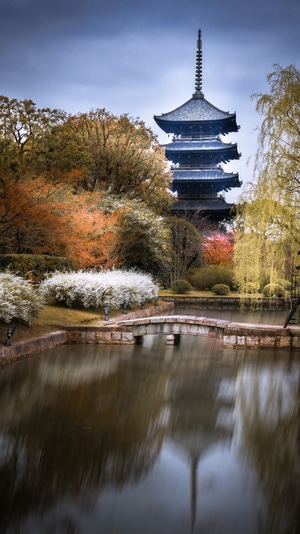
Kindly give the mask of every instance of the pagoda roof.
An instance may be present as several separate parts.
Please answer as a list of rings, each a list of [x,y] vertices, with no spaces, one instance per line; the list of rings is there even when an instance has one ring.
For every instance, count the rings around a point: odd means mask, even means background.
[[[220,167],[211,167],[213,168],[195,169],[186,169],[176,168],[172,169],[173,178],[177,177],[183,180],[198,180],[196,179],[214,180],[218,179],[220,180],[234,178],[238,177],[238,173],[230,173],[226,172]]]
[[[172,206],[172,211],[179,212],[195,212],[199,211],[212,216],[216,220],[221,220],[224,218],[229,218],[233,212],[236,206],[235,204],[226,202],[223,197],[219,197],[215,199],[200,200],[202,201],[192,200],[184,200],[175,202]]]
[[[173,164],[180,163],[182,166],[195,167],[199,165],[203,167],[203,164],[207,164],[212,161],[216,163],[225,163],[235,159],[239,159],[240,155],[237,150],[237,143],[224,143],[218,138],[207,138],[209,139],[185,140],[178,140],[164,145],[165,150],[165,154],[168,160],[173,162]]]
[[[221,190],[227,191],[233,188],[240,187],[242,184],[239,178],[238,173],[228,173],[224,172],[221,168],[215,168],[211,169],[172,169],[173,181],[173,189],[176,189],[176,186],[179,182],[184,183],[203,184],[201,185],[210,184],[219,185]]]
[[[235,121],[236,114],[223,111],[213,105],[209,102],[200,94],[195,93],[189,100],[182,105],[172,111],[166,113],[159,116],[154,116],[155,120],[161,121],[176,122],[181,121],[187,122],[194,121],[198,122],[207,121],[218,121],[230,118],[234,118]]]
[[[237,148],[237,143],[224,143],[220,138],[216,137],[211,137],[211,138],[184,140],[176,140],[170,143],[162,145],[166,151],[170,151],[175,152],[175,151],[184,152],[197,151],[195,152],[204,151],[208,151],[212,150],[214,151],[227,149]]]
[[[179,209],[177,208],[199,209],[199,207],[210,210],[223,210],[232,209],[236,204],[226,202],[223,197],[218,197],[214,199],[206,199],[196,200],[184,200],[178,201],[173,204],[172,208]]]
[[[225,134],[238,131],[238,127],[236,121],[236,114],[223,111],[215,106],[205,99],[202,90],[202,47],[201,32],[199,29],[198,34],[196,58],[195,91],[191,98],[183,104],[172,111],[158,115],[154,115],[154,119],[160,128],[167,133],[172,134],[185,136],[191,134],[194,136],[204,133]]]

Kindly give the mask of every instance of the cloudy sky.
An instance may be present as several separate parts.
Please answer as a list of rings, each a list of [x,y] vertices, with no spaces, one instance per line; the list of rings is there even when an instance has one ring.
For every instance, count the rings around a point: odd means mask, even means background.
[[[242,156],[240,161],[229,164],[226,169],[239,172],[241,180],[245,183],[252,178],[252,166],[246,162],[255,154],[257,133],[254,128],[260,123],[251,94],[269,91],[265,76],[273,71],[273,65],[278,62],[283,68],[293,63],[300,70],[300,0],[294,0],[123,0],[0,0],[0,93],[11,98],[30,98],[40,107],[56,107],[71,113],[83,112],[93,108],[103,108],[117,115],[125,113],[143,120],[158,135],[160,142],[166,142],[164,135],[155,124],[153,115],[168,112],[187,101],[194,91],[196,46],[198,28],[202,30],[203,58],[203,91],[206,99],[224,111],[236,112],[240,131],[226,141],[236,141]],[[227,201],[235,200],[240,192],[236,190],[226,195]]]

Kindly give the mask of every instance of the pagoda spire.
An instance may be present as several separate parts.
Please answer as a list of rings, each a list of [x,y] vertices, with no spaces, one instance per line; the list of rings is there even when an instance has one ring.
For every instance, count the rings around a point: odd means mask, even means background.
[[[195,92],[193,95],[194,98],[204,98],[204,95],[202,91],[202,48],[201,31],[199,28],[198,33],[197,46],[196,59],[196,63],[195,84]]]

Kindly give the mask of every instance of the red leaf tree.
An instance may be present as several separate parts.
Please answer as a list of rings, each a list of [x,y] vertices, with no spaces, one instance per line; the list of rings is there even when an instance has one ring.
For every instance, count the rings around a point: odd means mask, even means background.
[[[234,236],[232,232],[225,233],[227,234],[215,232],[207,236],[204,240],[203,246],[204,254],[204,260],[207,265],[224,265],[233,266]]]

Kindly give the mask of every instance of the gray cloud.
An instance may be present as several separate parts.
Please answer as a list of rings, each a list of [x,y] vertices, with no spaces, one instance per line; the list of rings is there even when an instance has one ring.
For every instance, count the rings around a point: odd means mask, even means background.
[[[12,98],[31,98],[40,106],[58,107],[74,113],[96,107],[103,107],[116,114],[127,113],[143,120],[165,141],[153,120],[153,115],[169,111],[190,98],[194,90],[194,78],[197,30],[202,29],[203,51],[203,90],[208,100],[225,111],[236,111],[241,129],[235,139],[243,156],[240,162],[234,163],[244,182],[252,178],[252,167],[245,164],[256,148],[256,136],[253,131],[259,120],[250,96],[254,93],[267,91],[266,75],[272,71],[274,62],[286,66],[293,63],[299,68],[300,44],[299,28],[300,18],[300,0],[254,0],[245,4],[239,0],[211,0],[207,3],[202,0],[153,0],[149,2],[134,0],[44,0],[0,0],[0,92]]]

